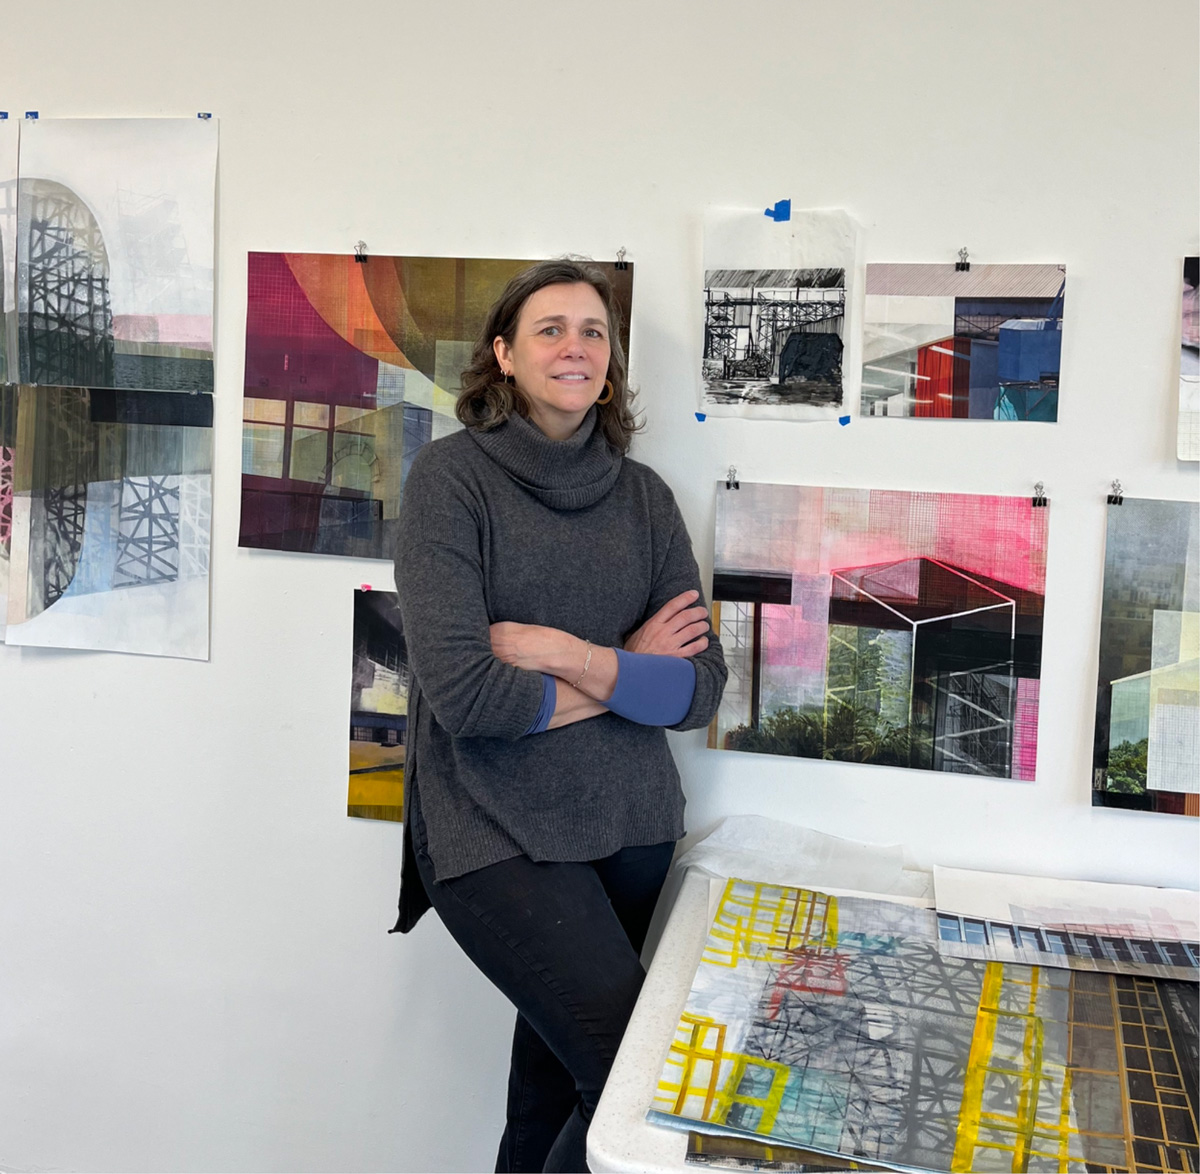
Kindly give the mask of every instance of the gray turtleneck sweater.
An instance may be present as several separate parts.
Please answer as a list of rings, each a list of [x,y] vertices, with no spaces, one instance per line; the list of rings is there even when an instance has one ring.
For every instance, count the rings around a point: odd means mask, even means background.
[[[682,836],[684,799],[664,731],[609,713],[524,738],[542,699],[542,674],[505,665],[491,654],[488,627],[501,620],[556,627],[601,645],[616,646],[669,599],[701,585],[689,538],[670,489],[652,470],[613,451],[596,428],[594,408],[573,438],[555,443],[519,416],[491,432],[462,431],[428,444],[417,454],[404,488],[395,572],[407,649],[415,680],[410,698],[406,785],[419,802],[436,876],[445,879],[524,853],[536,861],[596,860],[627,846],[664,842]],[[693,658],[697,683],[689,711],[674,729],[702,728],[715,714],[727,673],[715,634],[707,650]]]

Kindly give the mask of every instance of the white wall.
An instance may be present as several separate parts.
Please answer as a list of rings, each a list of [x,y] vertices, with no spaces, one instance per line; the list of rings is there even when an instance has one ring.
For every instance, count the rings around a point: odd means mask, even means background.
[[[408,938],[391,937],[400,828],[344,818],[351,587],[391,582],[387,565],[237,549],[246,250],[348,251],[361,236],[375,253],[522,256],[575,251],[608,258],[623,244],[637,264],[632,355],[650,426],[635,450],[676,488],[706,575],[712,558],[713,481],[733,462],[745,479],[1021,494],[1043,478],[1052,504],[1038,783],[1024,784],[705,751],[703,732],[674,739],[694,831],[731,812],[761,812],[848,836],[907,843],[915,860],[1196,886],[1196,822],[1090,808],[1089,780],[1106,487],[1118,475],[1132,496],[1196,497],[1196,470],[1173,461],[1180,255],[1198,251],[1198,14],[1193,0],[1011,0],[1001,5],[944,0],[415,3],[77,2],[5,3],[0,108],[53,115],[180,115],[209,109],[222,119],[212,663],[0,647],[0,1170],[489,1170],[501,1121],[510,1013],[430,917]],[[1060,424],[1054,427],[854,421],[848,428],[694,420],[699,324],[699,215],[706,204],[761,207],[787,195],[796,206],[846,206],[866,226],[868,260],[950,260],[964,242],[978,261],[1066,261],[1069,275]]]

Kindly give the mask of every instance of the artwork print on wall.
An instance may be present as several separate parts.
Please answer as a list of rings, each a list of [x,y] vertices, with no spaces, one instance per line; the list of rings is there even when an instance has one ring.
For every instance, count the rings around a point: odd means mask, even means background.
[[[6,631],[13,514],[13,481],[16,446],[16,424],[17,390],[15,386],[0,385],[0,640],[4,639]]]
[[[1124,498],[1122,504],[1108,505],[1093,765],[1093,805],[1200,817],[1200,532],[1200,507],[1192,502]]]
[[[16,242],[17,220],[17,180],[19,123],[11,120],[0,120],[0,384],[15,382],[17,377],[16,352],[17,327],[16,308],[16,277],[17,271]]]
[[[1200,257],[1188,257],[1184,259],[1181,304],[1181,344],[1177,455],[1180,461],[1200,461]]]
[[[7,644],[111,650],[207,660],[209,621],[208,585],[212,478],[212,398],[205,395],[21,386],[18,395],[11,520]]]
[[[842,403],[842,329],[845,316],[845,269],[744,270],[713,269],[705,271],[705,331],[703,361],[705,401],[708,405],[736,403],[836,407]]]
[[[353,654],[350,717],[348,816],[396,821],[403,820],[404,768],[407,739],[408,701],[411,681],[396,592],[354,590]]]
[[[731,675],[710,734],[710,746],[722,749],[849,761],[1026,780],[1035,778],[1048,510],[1025,497],[1000,497],[743,483],[735,490],[718,485],[712,620],[722,639]]]
[[[846,213],[834,210],[798,211],[780,223],[758,213],[715,208],[706,214],[705,222],[700,407],[705,414],[803,421],[837,420],[847,393],[844,353],[853,298],[848,294],[855,269],[859,236],[857,225]]]
[[[19,381],[28,384],[210,393],[213,389],[213,279],[217,124],[199,119],[37,119],[23,122],[20,143],[17,245],[18,263]]]
[[[872,264],[867,266],[862,378],[861,415],[879,417],[951,418],[1050,422],[1057,421],[1063,309],[1065,294],[1065,265],[972,265],[964,272],[949,264]]]
[[[391,535],[399,510],[403,481],[420,446],[460,428],[453,411],[461,378],[489,309],[510,278],[535,261],[372,256],[363,264],[350,255],[250,253],[244,408],[240,546],[361,557],[392,558]],[[622,312],[621,337],[626,350],[634,266],[618,269],[612,262],[596,263],[613,284]]]

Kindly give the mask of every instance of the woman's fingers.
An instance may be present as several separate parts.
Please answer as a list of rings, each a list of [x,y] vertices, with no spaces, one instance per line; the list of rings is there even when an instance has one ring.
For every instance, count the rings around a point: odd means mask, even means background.
[[[705,636],[701,636],[682,647],[679,652],[678,655],[684,658],[689,658],[705,650],[709,644],[709,639]]]
[[[658,622],[663,623],[667,622],[699,598],[699,592],[691,588],[675,597],[662,606],[649,622]]]
[[[710,625],[707,618],[687,625],[678,632],[677,636],[680,641],[685,643],[701,636],[706,636],[710,630]]]
[[[678,614],[666,625],[666,629],[674,636],[681,636],[689,630],[700,625],[700,630],[707,631],[709,626],[709,618],[707,609],[699,607],[689,609]]]

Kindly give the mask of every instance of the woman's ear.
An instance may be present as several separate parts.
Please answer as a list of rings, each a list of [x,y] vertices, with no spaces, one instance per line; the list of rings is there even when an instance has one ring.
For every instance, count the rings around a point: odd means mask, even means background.
[[[507,372],[508,368],[511,363],[510,352],[510,348],[502,336],[498,335],[493,339],[493,351],[502,371]]]

